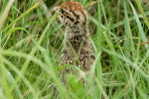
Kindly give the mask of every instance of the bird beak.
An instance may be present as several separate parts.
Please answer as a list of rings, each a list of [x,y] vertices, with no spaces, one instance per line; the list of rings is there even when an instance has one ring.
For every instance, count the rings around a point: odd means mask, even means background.
[[[59,8],[57,5],[56,7],[55,7],[50,11],[53,13],[54,13],[58,12]]]
[[[58,15],[58,11],[59,7],[55,6],[57,7],[55,7],[51,9],[50,10],[48,13],[48,18],[51,16],[55,15],[56,13],[56,17]]]

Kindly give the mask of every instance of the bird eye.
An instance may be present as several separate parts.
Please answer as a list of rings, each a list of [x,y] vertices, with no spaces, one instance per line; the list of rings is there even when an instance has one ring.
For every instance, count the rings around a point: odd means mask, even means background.
[[[62,9],[60,9],[60,12],[63,14],[65,11]]]

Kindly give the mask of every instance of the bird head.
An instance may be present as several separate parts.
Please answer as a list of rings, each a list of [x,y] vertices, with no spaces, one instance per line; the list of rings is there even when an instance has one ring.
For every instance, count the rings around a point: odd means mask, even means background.
[[[85,10],[82,5],[78,2],[68,1],[69,2],[65,2],[58,6],[54,7],[54,12],[58,13],[58,19],[62,25],[63,24],[64,26],[68,26],[81,25],[85,25],[85,24],[87,20],[87,14]]]

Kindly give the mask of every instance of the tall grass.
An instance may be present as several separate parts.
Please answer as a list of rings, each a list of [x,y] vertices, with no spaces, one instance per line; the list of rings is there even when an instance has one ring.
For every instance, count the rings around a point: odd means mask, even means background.
[[[92,37],[93,43],[96,49],[96,60],[94,64],[90,75],[84,78],[85,82],[78,81],[78,76],[68,72],[66,75],[67,84],[64,84],[62,80],[62,68],[59,68],[59,56],[63,47],[61,43],[63,39],[63,34],[64,32],[60,25],[56,23],[56,15],[46,14],[48,10],[44,10],[45,4],[39,0],[25,0],[21,1],[17,0],[0,0],[0,99],[72,99],[70,98],[77,99],[148,99],[149,95],[149,47],[148,43],[142,43],[144,42],[148,42],[149,24],[148,16],[149,18],[148,4],[144,3],[140,0],[103,0],[76,0],[83,4],[89,12],[90,28],[92,32]],[[60,0],[56,2],[63,2],[67,0]]]

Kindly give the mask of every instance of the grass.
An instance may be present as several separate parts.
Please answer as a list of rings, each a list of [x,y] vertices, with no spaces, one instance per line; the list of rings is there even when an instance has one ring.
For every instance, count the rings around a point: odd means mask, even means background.
[[[77,0],[84,5],[90,14],[89,17],[93,43],[96,49],[96,60],[93,66],[91,75],[85,78],[86,82],[84,83],[78,81],[78,77],[71,73],[66,74],[67,84],[65,84],[61,81],[62,77],[61,69],[58,64],[60,53],[62,49],[63,31],[60,26],[56,22],[56,15],[46,16],[49,15],[45,7],[47,4],[50,10],[54,5],[54,0],[46,1],[44,5],[40,0],[26,0],[22,1],[12,0],[0,0],[0,99],[71,99],[69,98],[76,99],[148,99],[149,95],[149,47],[148,43],[142,43],[144,42],[148,42],[149,30],[149,4],[143,2],[143,0],[132,0],[134,1],[126,0],[95,0],[95,5],[92,0]],[[60,0],[56,2],[63,2],[67,0]]]

